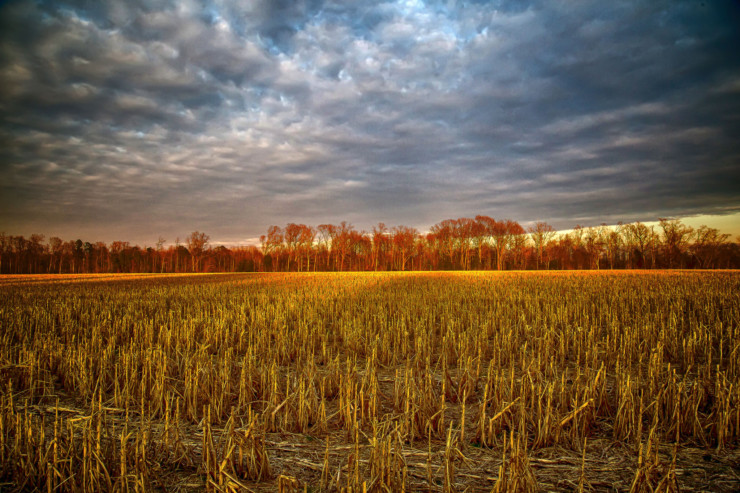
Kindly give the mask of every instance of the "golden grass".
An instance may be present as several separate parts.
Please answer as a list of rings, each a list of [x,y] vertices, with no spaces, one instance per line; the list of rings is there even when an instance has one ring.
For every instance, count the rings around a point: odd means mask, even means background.
[[[737,490],[740,486],[737,446],[740,439],[740,275],[736,272],[588,272],[259,274],[235,275],[12,276],[0,278],[0,489],[55,491],[193,491],[509,491],[617,489],[639,491]]]

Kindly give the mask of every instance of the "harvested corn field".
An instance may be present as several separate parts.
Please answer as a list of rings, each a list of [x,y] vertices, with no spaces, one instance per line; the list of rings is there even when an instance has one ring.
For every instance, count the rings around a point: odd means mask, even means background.
[[[736,272],[626,272],[610,273],[370,273],[64,277],[0,277],[0,489],[14,491],[434,491],[737,491],[740,485],[740,274]]]

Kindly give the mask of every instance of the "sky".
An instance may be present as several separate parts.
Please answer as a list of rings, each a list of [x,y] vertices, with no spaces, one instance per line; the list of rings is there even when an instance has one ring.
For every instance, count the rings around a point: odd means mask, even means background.
[[[109,242],[117,239],[152,246],[161,235],[170,244],[196,230],[209,233],[212,243],[247,244],[266,232],[269,225],[338,223],[343,219],[364,230],[379,222],[427,230],[440,220],[482,214],[528,224],[541,219],[558,228],[674,217],[698,217],[740,236],[740,1],[593,0],[372,2],[367,0],[247,1],[7,1],[0,4],[0,231]]]

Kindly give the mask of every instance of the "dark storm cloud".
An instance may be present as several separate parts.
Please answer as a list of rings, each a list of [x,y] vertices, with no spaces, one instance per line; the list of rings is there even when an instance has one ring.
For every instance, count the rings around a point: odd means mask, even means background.
[[[215,1],[191,2],[7,2],[0,9],[0,229],[13,233],[39,232],[107,240],[122,238],[151,243],[160,233],[171,240],[194,229],[207,230],[215,240],[234,241],[260,235],[269,224],[350,220],[364,228],[377,221],[425,228],[442,219],[479,213],[528,221],[544,218],[559,226],[740,210],[740,153],[740,69],[738,7],[730,2],[449,2]]]

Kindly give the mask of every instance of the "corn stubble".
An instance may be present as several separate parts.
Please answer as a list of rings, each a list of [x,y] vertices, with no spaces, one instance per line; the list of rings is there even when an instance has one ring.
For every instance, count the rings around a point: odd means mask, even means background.
[[[332,491],[355,492],[440,491],[648,491],[737,490],[740,428],[740,274],[733,272],[571,273],[298,274],[162,277],[105,281],[37,279],[35,283],[5,283],[0,303],[0,489],[14,491]]]

